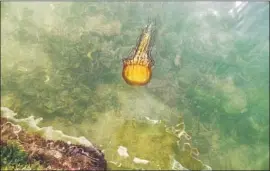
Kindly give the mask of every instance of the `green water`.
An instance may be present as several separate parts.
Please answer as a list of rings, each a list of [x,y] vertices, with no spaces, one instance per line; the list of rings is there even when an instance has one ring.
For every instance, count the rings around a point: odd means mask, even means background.
[[[1,106],[5,106],[18,113],[18,119],[32,116],[44,118],[40,126],[51,126],[62,131],[66,134],[77,137],[84,136],[103,150],[110,167],[114,169],[172,169],[174,160],[179,162],[184,167],[190,169],[205,169],[206,165],[214,169],[269,169],[269,3],[214,2],[144,3],[125,3],[41,2],[1,3]],[[149,18],[156,18],[158,27],[153,56],[155,65],[151,82],[146,87],[133,87],[126,84],[121,78],[122,58],[127,57],[130,50],[135,44],[141,30],[147,22]],[[117,151],[120,145],[127,148],[129,157],[120,156]],[[133,162],[134,157],[150,161],[146,165]]]

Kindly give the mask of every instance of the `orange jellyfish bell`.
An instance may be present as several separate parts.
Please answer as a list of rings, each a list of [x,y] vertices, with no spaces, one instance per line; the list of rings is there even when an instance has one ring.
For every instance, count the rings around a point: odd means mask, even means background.
[[[152,37],[151,37],[153,32],[152,27],[152,25],[148,25],[143,30],[143,31],[135,48],[133,49],[128,58],[123,59],[123,65],[122,76],[126,83],[130,85],[134,85],[141,86],[145,85],[150,82],[152,75],[152,66],[154,65],[154,61],[151,56],[151,50],[153,42]]]

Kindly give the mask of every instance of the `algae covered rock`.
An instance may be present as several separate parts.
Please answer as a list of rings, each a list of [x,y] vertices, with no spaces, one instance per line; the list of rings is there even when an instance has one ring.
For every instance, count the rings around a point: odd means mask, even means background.
[[[65,142],[61,140],[46,139],[40,135],[42,131],[27,131],[22,127],[15,122],[21,123],[19,122],[24,119],[17,119],[12,116],[12,114],[8,116],[7,112],[8,110],[4,108],[1,108],[1,112],[5,117],[1,117],[1,157],[4,157],[4,160],[1,160],[1,166],[13,166],[17,167],[18,164],[33,164],[40,161],[40,165],[46,169],[59,169],[70,170],[74,169],[78,170],[82,169],[87,170],[106,170],[107,168],[106,160],[104,158],[104,154],[90,143],[89,145],[74,144],[69,141]],[[45,131],[45,133],[51,133],[55,132],[59,135],[62,134],[62,138],[68,139],[68,137],[59,131],[51,130],[51,132]],[[10,142],[16,142],[20,146],[21,150],[17,150],[19,147],[6,145]],[[16,157],[15,161],[18,162],[11,165],[12,164],[14,155]],[[74,143],[75,138],[71,139]],[[85,141],[84,144],[88,144]],[[78,140],[83,140],[82,138]],[[9,150],[14,149],[16,150]]]

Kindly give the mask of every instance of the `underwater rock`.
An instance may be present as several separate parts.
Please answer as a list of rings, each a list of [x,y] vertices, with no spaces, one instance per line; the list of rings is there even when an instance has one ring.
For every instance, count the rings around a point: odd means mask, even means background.
[[[139,164],[147,164],[150,162],[148,160],[140,159],[141,158],[134,157],[133,162]]]
[[[19,125],[14,124],[6,119],[8,118],[1,117],[1,146],[7,144],[11,141],[18,143],[28,155],[28,159],[27,159],[30,163],[34,163],[35,161],[39,161],[42,166],[47,169],[51,169],[80,170],[107,170],[107,163],[104,158],[104,154],[99,150],[92,146],[87,147],[87,146],[71,144],[60,140],[47,140],[40,136],[40,134],[27,132]]]
[[[124,158],[129,157],[127,150],[127,148],[122,146],[119,146],[118,151],[117,149],[118,154],[122,157],[126,157]]]

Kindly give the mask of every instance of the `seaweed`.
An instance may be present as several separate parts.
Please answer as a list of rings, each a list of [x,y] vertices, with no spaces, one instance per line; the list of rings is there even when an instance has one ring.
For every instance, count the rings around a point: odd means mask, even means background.
[[[1,167],[13,166],[18,165],[26,165],[27,163],[27,159],[28,155],[20,148],[19,149],[18,145],[12,144],[8,144],[4,146],[4,143],[1,142]]]
[[[28,154],[26,153],[18,142],[11,141],[6,143],[2,141],[1,142],[0,148],[1,154],[1,170],[41,170],[45,168],[38,162],[38,161],[30,163],[28,160]]]

